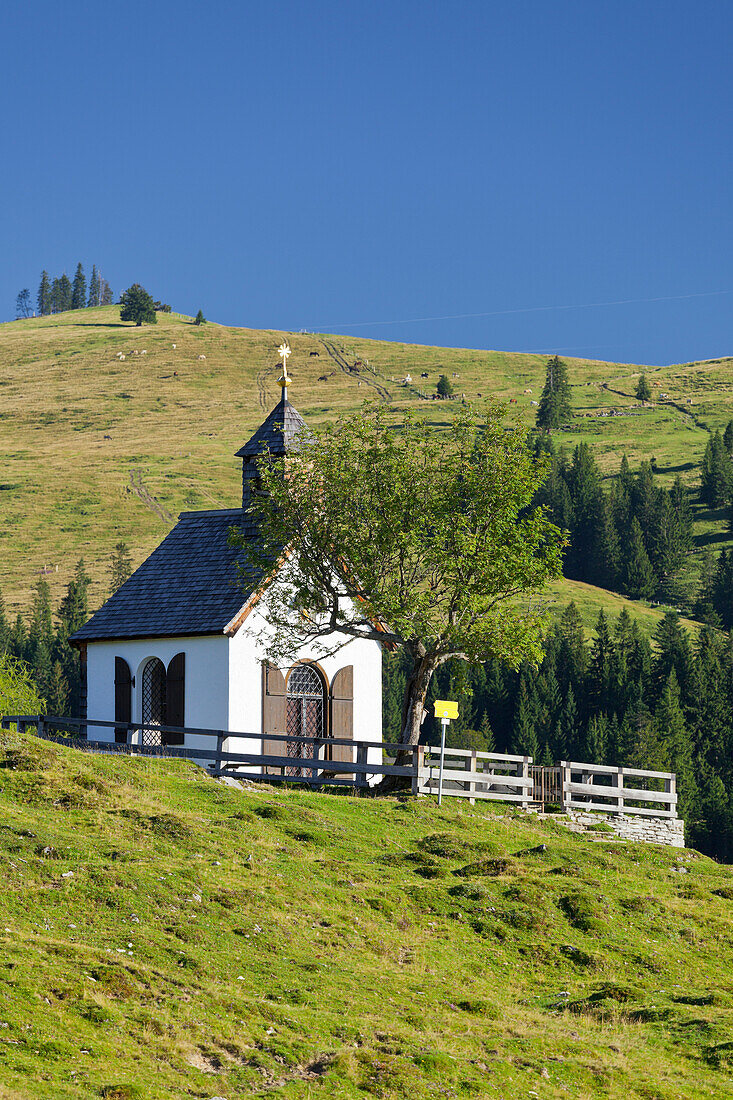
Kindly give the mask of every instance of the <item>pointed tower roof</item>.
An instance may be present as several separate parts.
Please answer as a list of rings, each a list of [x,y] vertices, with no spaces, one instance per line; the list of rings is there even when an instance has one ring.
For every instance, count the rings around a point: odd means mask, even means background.
[[[244,459],[251,458],[268,450],[273,456],[282,456],[294,449],[296,436],[306,426],[303,418],[288,400],[283,391],[283,397],[250,439],[235,455]]]

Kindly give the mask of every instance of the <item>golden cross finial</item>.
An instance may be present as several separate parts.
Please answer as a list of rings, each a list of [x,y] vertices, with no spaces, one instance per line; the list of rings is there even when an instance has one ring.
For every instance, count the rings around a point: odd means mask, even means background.
[[[283,369],[283,373],[278,382],[282,389],[283,393],[283,398],[287,398],[287,386],[293,380],[288,376],[287,367],[287,359],[291,354],[291,350],[287,342],[284,340],[278,349],[278,353],[282,361]]]

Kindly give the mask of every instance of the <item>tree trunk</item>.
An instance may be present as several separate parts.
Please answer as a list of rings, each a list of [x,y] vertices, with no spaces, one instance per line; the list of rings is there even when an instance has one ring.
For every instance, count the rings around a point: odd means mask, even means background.
[[[423,655],[414,658],[412,670],[406,684],[403,703],[401,743],[417,746],[419,740],[427,693],[433,673],[437,665],[433,658]],[[379,785],[379,793],[386,793],[407,786],[407,778],[386,775]],[[394,763],[399,766],[410,766],[413,762],[414,754],[404,750],[399,750]]]

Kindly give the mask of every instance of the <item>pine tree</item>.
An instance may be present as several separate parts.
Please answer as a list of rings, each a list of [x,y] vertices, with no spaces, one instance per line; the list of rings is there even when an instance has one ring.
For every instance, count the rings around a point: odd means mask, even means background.
[[[51,286],[48,272],[44,270],[41,276],[37,297],[37,308],[38,314],[42,316],[50,314],[52,310],[51,295]]]
[[[612,700],[612,673],[615,652],[607,617],[602,609],[598,615],[595,629],[596,635],[592,645],[588,681],[588,690],[590,706],[596,712],[609,710]]]
[[[671,670],[665,684],[654,712],[654,719],[658,734],[664,744],[670,770],[675,773],[678,793],[678,812],[685,820],[697,810],[698,794],[693,761],[693,745],[680,702],[680,690],[674,670]]]
[[[199,326],[204,323],[206,323],[206,318],[205,318],[201,309],[199,309],[194,321],[195,325]]]
[[[559,735],[566,754],[565,759],[575,759],[582,748],[582,740],[579,717],[572,685],[569,684],[558,724]]]
[[[723,435],[723,441],[726,449],[729,455],[733,456],[733,419],[728,421],[728,422]]]
[[[605,712],[590,717],[586,737],[586,749],[584,760],[590,763],[603,764],[607,763],[607,752],[608,722]]]
[[[701,496],[704,502],[711,508],[717,508],[727,503],[733,494],[733,462],[718,430],[708,439],[701,467]]]
[[[659,495],[653,519],[653,523],[650,535],[650,555],[654,570],[659,582],[660,594],[666,595],[670,594],[674,579],[684,562],[688,548],[687,542],[678,511],[674,507],[671,494],[663,491]]]
[[[718,627],[722,625],[714,603],[714,591],[717,562],[711,550],[707,547],[700,556],[700,571],[697,594],[693,608],[694,615],[703,622],[714,627]]]
[[[65,271],[58,281],[58,307],[57,312],[66,312],[72,308],[72,302],[73,292],[71,283]]]
[[[140,284],[134,284],[123,293],[120,302],[121,308],[120,315],[121,321],[134,321],[139,328],[143,323],[156,324],[157,318],[152,297],[148,293]]]
[[[124,541],[120,541],[115,546],[110,565],[110,589],[112,594],[116,592],[129,578],[132,573],[132,563],[127,545]]]
[[[100,282],[100,277],[96,265],[93,265],[92,273],[90,278],[89,287],[88,299],[87,303],[88,307],[95,307],[101,305]]]
[[[112,289],[108,281],[100,276],[100,305],[111,305],[113,301],[113,294]],[[157,317],[155,321],[149,323],[156,323]]]
[[[539,750],[534,719],[534,710],[529,677],[524,670],[520,676],[519,688],[512,735],[512,752],[521,755],[528,755],[535,759],[539,756]]]
[[[439,397],[446,398],[452,395],[454,391],[454,389],[446,374],[442,374],[439,378],[436,388]]]
[[[557,356],[553,356],[548,361],[546,369],[546,379],[537,410],[536,423],[538,428],[547,431],[558,428],[572,417],[571,394],[571,386],[568,378],[567,365]]]
[[[645,374],[643,372],[639,378],[636,388],[635,393],[636,398],[641,402],[650,402],[652,398],[652,392]]]
[[[77,266],[72,288],[71,309],[80,309],[85,308],[86,302],[86,282],[81,261]]]
[[[625,590],[633,599],[648,599],[653,595],[656,585],[656,579],[645,548],[641,528],[638,521],[635,517],[632,522],[622,561],[622,576]]]
[[[487,713],[484,712],[479,728],[486,746],[485,751],[492,753],[496,751],[496,744],[493,730],[492,730]]]
[[[53,631],[50,592],[49,586],[44,578],[40,577],[35,587],[30,620],[30,635],[37,637],[49,650],[53,639]]]

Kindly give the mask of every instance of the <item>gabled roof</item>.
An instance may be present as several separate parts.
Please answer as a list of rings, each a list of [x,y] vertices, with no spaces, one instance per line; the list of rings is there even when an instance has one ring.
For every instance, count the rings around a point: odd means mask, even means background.
[[[246,458],[253,457],[267,450],[274,455],[280,456],[293,449],[296,436],[306,426],[303,418],[289,401],[283,399],[275,407],[247,443],[236,453],[237,457]]]
[[[240,509],[181,513],[177,524],[153,553],[72,638],[77,642],[107,639],[183,635],[221,634],[258,588],[258,579],[243,587],[239,581],[236,567],[239,551],[228,543],[230,527],[239,526],[248,538],[256,538],[257,532],[252,520]]]

